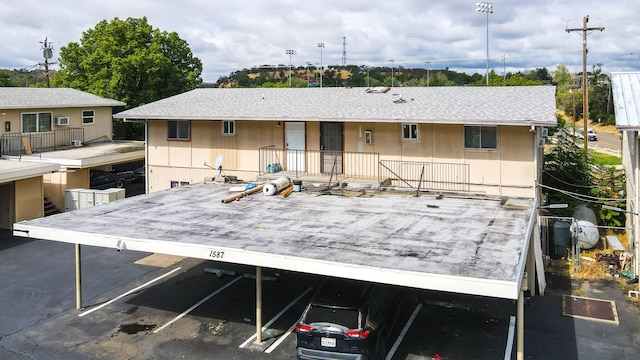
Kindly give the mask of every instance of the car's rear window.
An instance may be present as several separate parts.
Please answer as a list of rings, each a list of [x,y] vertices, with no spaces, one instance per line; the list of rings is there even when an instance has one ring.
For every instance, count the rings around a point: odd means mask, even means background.
[[[349,329],[355,329],[359,328],[359,311],[355,309],[346,309],[334,308],[322,306],[312,305],[307,312],[304,320],[306,324],[321,323],[330,323],[344,326]]]

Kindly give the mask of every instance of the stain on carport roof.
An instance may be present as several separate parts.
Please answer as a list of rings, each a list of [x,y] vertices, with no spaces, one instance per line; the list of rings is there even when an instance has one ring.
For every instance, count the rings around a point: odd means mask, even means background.
[[[517,199],[479,198],[423,195],[419,197],[378,192],[368,197],[345,197],[302,192],[293,194],[287,198],[255,194],[230,203],[221,203],[228,195],[229,185],[207,183],[188,186],[129,198],[89,208],[15,224],[16,234],[44,239],[131,250],[146,251],[349,278],[436,290],[517,299],[531,230],[533,199]]]

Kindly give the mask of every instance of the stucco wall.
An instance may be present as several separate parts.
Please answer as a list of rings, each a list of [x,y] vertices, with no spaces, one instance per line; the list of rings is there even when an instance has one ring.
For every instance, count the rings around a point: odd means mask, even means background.
[[[65,190],[75,188],[84,188],[88,189],[90,186],[89,173],[89,169],[73,169],[72,172],[59,172],[48,174],[43,176],[43,186],[44,194],[59,210],[64,211],[65,207]]]
[[[27,179],[15,181],[15,207],[16,214],[15,222],[43,217],[44,215],[43,190],[42,177],[35,177]]]
[[[496,195],[533,197],[533,190],[535,170],[534,159],[534,134],[529,131],[529,127],[515,127],[499,126],[498,131],[498,150],[473,150],[464,148],[464,125],[420,124],[418,140],[402,140],[402,123],[345,123],[343,132],[345,152],[372,152],[380,154],[380,159],[442,163],[467,164],[470,169],[471,191]],[[204,162],[213,165],[218,154],[224,155],[223,166],[227,173],[244,180],[254,180],[259,168],[259,148],[272,145],[280,149],[284,147],[284,125],[274,121],[236,121],[236,136],[222,136],[222,121],[191,121],[191,137],[189,141],[167,140],[167,121],[148,121],[149,149],[148,164],[150,171],[149,178],[150,192],[168,188],[171,180],[178,181],[201,182],[203,178],[213,176],[216,172],[204,166]],[[306,150],[320,150],[320,122],[306,122]],[[370,145],[364,144],[364,133],[368,130],[372,132],[372,141]]]

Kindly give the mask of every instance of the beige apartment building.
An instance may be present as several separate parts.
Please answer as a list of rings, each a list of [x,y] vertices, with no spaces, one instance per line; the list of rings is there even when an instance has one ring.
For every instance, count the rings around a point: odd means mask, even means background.
[[[216,165],[221,165],[224,174],[243,180],[272,176],[286,176],[302,179],[374,184],[386,186],[516,197],[536,197],[536,186],[541,169],[545,127],[556,125],[555,86],[537,86],[533,87],[449,87],[407,88],[197,89],[119,113],[113,117],[147,121],[147,175],[149,192],[197,182],[219,175]]]
[[[46,215],[45,204],[64,211],[65,190],[69,188],[90,188],[90,168],[107,168],[114,164],[144,159],[144,144],[135,142],[117,143],[112,141],[112,113],[114,107],[123,107],[124,103],[69,88],[34,88],[0,87],[0,204],[0,228],[11,228],[12,224],[18,221],[37,218]]]

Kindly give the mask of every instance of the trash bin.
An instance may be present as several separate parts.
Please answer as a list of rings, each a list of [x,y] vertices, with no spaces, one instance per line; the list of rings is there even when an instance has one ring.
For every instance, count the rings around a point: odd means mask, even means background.
[[[302,181],[300,180],[293,180],[294,190],[292,191],[296,192],[300,192],[301,190],[302,185]]]

